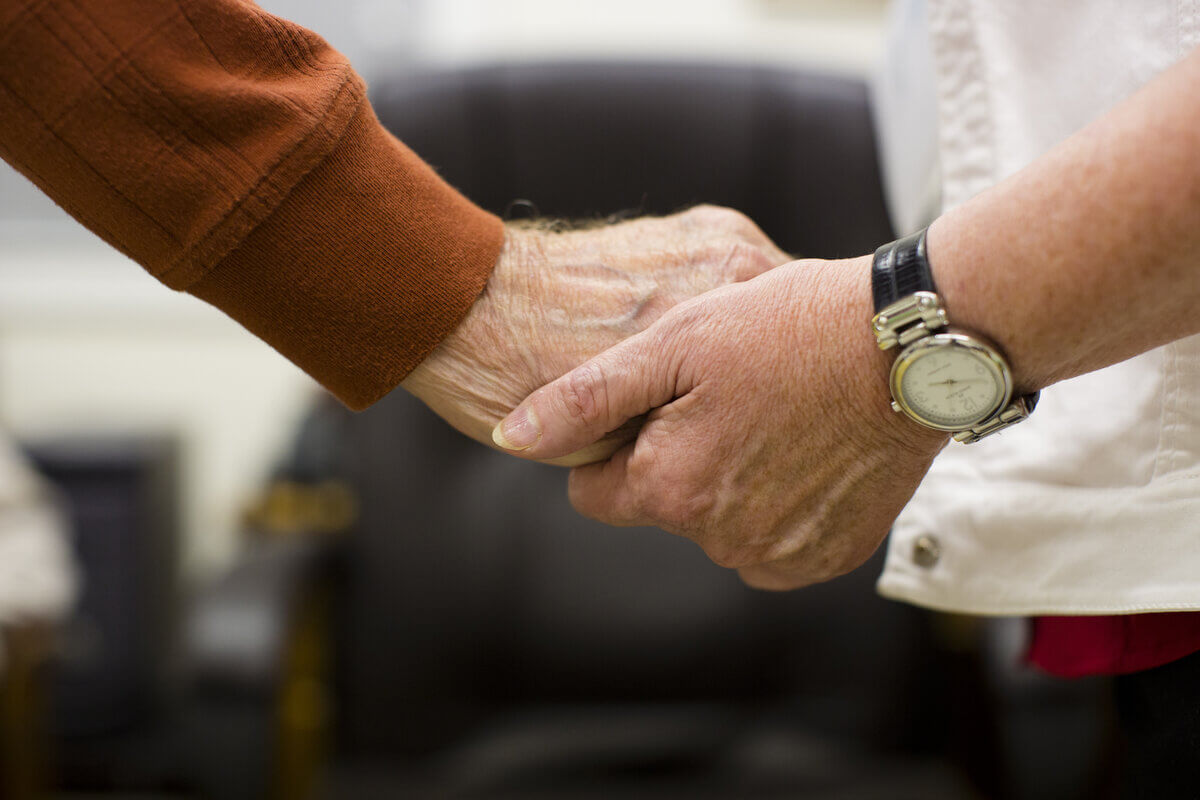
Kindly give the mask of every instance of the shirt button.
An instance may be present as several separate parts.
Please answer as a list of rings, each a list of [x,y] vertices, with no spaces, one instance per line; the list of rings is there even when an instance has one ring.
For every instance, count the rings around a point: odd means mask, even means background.
[[[941,553],[940,544],[936,538],[926,535],[922,535],[915,540],[913,546],[913,559],[917,565],[926,568],[930,568],[936,565],[940,558]]]

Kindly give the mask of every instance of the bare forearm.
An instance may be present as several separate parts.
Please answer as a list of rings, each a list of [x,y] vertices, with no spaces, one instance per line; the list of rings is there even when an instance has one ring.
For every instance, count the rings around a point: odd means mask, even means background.
[[[956,323],[989,335],[1006,348],[1020,386],[1028,391],[1111,364],[1200,330],[1200,199],[1200,49],[1130,98],[1016,175],[939,219],[930,230],[929,251],[939,288]]]

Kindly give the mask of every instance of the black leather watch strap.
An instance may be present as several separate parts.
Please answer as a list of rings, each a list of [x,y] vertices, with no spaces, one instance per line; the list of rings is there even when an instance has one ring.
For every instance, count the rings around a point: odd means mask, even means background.
[[[926,252],[927,228],[916,233],[882,246],[875,252],[871,276],[875,313],[900,299],[919,291],[937,292]]]
[[[874,309],[877,316],[885,308],[917,292],[937,293],[926,251],[927,228],[916,233],[884,245],[876,251],[872,265],[871,278]],[[955,433],[953,438],[967,443],[974,442],[1027,418],[1037,405],[1040,393],[1035,393],[1015,398],[982,424]],[[878,317],[872,323],[881,348],[886,349],[898,343],[905,344],[905,338]],[[911,329],[927,330],[928,321],[917,316],[909,320]],[[947,324],[942,310],[941,325]]]

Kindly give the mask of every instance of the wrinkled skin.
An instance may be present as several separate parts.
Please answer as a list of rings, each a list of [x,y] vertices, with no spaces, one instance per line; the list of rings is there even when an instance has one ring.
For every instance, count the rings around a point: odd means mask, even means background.
[[[948,437],[893,414],[886,384],[890,358],[878,350],[870,331],[869,257],[845,261],[799,261],[674,307],[654,325],[533,394],[502,426],[535,431],[519,455],[544,459],[575,450],[630,418],[650,412],[635,442],[620,449],[609,461],[573,470],[569,490],[572,503],[583,514],[615,525],[654,525],[696,541],[716,564],[737,569],[745,582],[764,589],[790,589],[836,577],[860,565],[876,549]]]
[[[492,447],[493,427],[529,393],[629,336],[642,331],[678,303],[717,287],[749,279],[789,260],[746,216],[726,208],[702,206],[664,218],[647,218],[583,230],[556,232],[509,226],[501,256],[485,289],[462,322],[402,384],[461,432]],[[575,453],[560,453],[552,462],[572,466],[604,459],[636,434],[637,420]]]

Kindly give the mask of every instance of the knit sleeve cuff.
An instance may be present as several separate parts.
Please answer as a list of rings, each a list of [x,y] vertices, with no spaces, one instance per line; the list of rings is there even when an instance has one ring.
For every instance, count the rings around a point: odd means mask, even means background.
[[[187,290],[224,311],[315,378],[352,409],[363,409],[388,393],[460,322],[485,286],[504,241],[502,221],[469,202],[381,126],[364,100],[336,146],[242,242]]]

